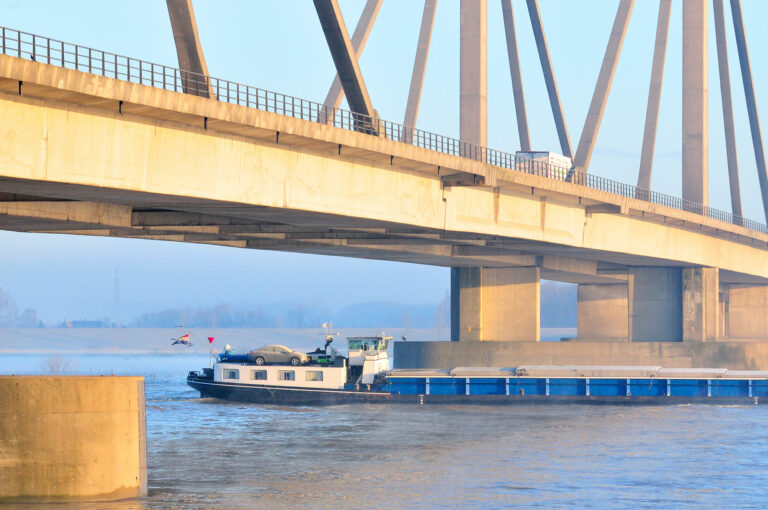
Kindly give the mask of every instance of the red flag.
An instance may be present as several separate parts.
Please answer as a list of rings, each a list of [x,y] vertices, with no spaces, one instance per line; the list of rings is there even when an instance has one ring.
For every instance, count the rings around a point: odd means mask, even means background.
[[[210,336],[212,337],[208,337],[209,343],[210,344],[212,344],[214,340],[214,337]]]

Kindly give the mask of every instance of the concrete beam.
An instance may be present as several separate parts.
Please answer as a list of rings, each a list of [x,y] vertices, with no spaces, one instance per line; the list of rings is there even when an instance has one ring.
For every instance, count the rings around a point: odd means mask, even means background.
[[[661,93],[667,44],[670,15],[672,0],[661,0],[659,8],[650,84],[649,89],[639,171],[637,187],[646,190],[651,190],[651,179]]]
[[[0,216],[41,219],[64,222],[117,226],[125,227],[131,225],[131,207],[127,206],[94,202],[46,201],[22,201],[18,202],[0,202]]]
[[[383,0],[368,0],[365,5],[352,37],[351,42],[354,52],[354,58],[359,61],[371,32]],[[344,91],[338,73],[334,79],[324,102],[323,117],[327,123],[332,121],[336,110],[340,105],[344,95]]]
[[[460,13],[460,139],[464,142],[485,147],[487,143],[487,0],[461,0]]]
[[[768,223],[768,169],[766,163],[755,93],[742,15],[741,4],[739,0],[731,0],[732,15],[742,77],[754,151],[765,216]]]
[[[634,3],[634,0],[621,0],[615,18],[613,26],[597,81],[573,164],[574,168],[587,171],[596,140],[615,72]]]
[[[416,124],[429,50],[431,37],[436,9],[437,0],[425,0],[424,7],[414,63],[405,114],[403,122],[404,126],[414,128]],[[408,144],[411,140],[410,133],[406,133],[404,141]]]
[[[508,57],[514,97],[517,124],[520,146],[520,150],[526,152],[531,151],[531,147],[527,121],[522,79],[516,37],[514,22],[513,4],[512,0],[501,0],[504,23]]]
[[[684,0],[683,7],[683,92],[682,103],[683,137],[682,142],[683,156],[682,185],[683,199],[708,206],[708,139],[707,30],[708,22],[707,0]]]
[[[352,46],[337,0],[313,0],[321,24],[342,86],[351,110],[355,113],[374,118],[374,110],[361,72],[359,68],[355,52]]]
[[[237,222],[238,219],[222,216],[175,211],[133,211],[131,218],[131,226],[141,227],[160,226],[206,226],[231,225]],[[240,223],[246,223],[253,224],[244,220],[239,220]]]
[[[46,230],[42,229],[38,230],[30,231],[31,232],[43,234],[57,234],[61,235],[65,234],[72,235],[82,235],[95,236],[108,237],[112,234],[110,229],[96,228],[92,229],[50,229]]]
[[[573,158],[573,152],[560,100],[551,60],[549,53],[537,0],[526,0],[535,40],[552,110],[557,132],[561,147],[562,155]]]
[[[713,0],[713,6],[718,59],[718,65],[724,128],[732,210],[733,214],[739,217],[743,217],[740,191],[738,162],[736,145],[730,80],[723,4],[723,0]]]
[[[587,275],[592,276],[597,275],[597,260],[591,260],[579,259],[560,256],[545,255],[537,257],[537,265],[543,270],[560,271],[570,273]]]
[[[285,251],[301,251],[318,253],[318,249],[331,248],[322,253],[331,255],[348,256],[375,259],[401,260],[405,257],[412,262],[444,266],[468,267],[482,265],[488,267],[504,267],[529,266],[536,263],[536,257],[532,255],[516,255],[511,253],[491,250],[487,252],[478,250],[471,246],[455,246],[448,244],[429,243],[417,240],[397,239],[368,239],[324,238],[317,235],[297,238],[288,234],[285,238],[271,237],[262,237],[248,240],[248,247],[254,249],[263,249]]]
[[[182,71],[181,83],[184,93],[205,97],[215,98],[210,81],[207,67],[200,41],[193,9],[192,0],[166,0],[173,32],[174,40],[178,57],[179,67]]]

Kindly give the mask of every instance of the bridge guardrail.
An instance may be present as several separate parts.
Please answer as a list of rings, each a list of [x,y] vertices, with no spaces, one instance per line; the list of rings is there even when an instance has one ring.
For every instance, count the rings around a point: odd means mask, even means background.
[[[449,137],[342,109],[329,107],[324,104],[242,84],[90,48],[0,26],[0,52],[8,55],[162,89],[205,97],[213,96],[220,101],[374,135],[446,154],[467,158],[508,169],[564,181],[578,185],[701,215],[768,234],[768,225],[691,201],[578,171],[568,171],[564,177],[562,168],[535,161]]]

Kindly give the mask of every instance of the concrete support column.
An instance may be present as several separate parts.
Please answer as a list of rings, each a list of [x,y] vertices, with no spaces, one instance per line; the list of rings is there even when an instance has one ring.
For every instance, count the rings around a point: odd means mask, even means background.
[[[682,340],[682,301],[681,268],[651,267],[633,267],[629,269],[628,289],[629,329],[630,333],[629,340],[635,342],[669,342]]]
[[[452,273],[452,339],[462,341],[540,341],[540,276],[538,267],[516,267],[514,268],[453,268]]]
[[[737,285],[733,284],[726,286],[723,307],[724,314],[723,319],[726,323],[725,336],[731,339],[768,340],[768,286]]]
[[[628,285],[623,283],[617,284],[579,284],[577,292],[577,336],[579,340],[624,341],[628,341],[629,335]]]
[[[718,337],[719,323],[719,301],[718,297],[719,291],[719,274],[717,268],[709,268],[696,267],[682,269],[683,341],[716,341]]]
[[[460,140],[485,147],[487,143],[487,0],[462,0],[460,10]]]
[[[683,199],[704,205],[708,205],[708,133],[707,30],[708,23],[707,8],[707,0],[684,0],[683,7],[683,96],[682,101],[683,133],[683,169],[682,173],[683,183]]]

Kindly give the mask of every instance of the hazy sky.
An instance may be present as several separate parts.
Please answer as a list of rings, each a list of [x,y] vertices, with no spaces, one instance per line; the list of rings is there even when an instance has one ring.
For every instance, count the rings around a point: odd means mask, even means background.
[[[0,233],[0,283],[22,307],[34,306],[45,321],[113,315],[115,269],[119,269],[120,297],[125,311],[192,305],[206,306],[222,302],[249,304],[280,302],[312,303],[326,300],[343,304],[380,300],[428,303],[441,301],[450,286],[447,268],[137,240]],[[202,45],[211,75],[322,102],[335,71],[311,0],[194,0]],[[0,10],[5,26],[175,67],[176,57],[164,0],[98,1],[0,1]],[[594,174],[634,184],[636,180],[659,2],[646,0],[636,2],[590,169]],[[576,148],[616,9],[618,0],[539,0],[572,144]],[[373,103],[384,119],[402,122],[423,4],[412,0],[385,0],[360,63]],[[439,0],[418,127],[451,136],[458,136],[459,0]],[[652,188],[678,197],[681,193],[681,46],[682,0],[673,3]],[[519,149],[499,1],[489,0],[489,146],[512,152]],[[533,149],[560,152],[524,1],[514,0],[517,30]],[[763,221],[760,198],[729,9],[725,3],[744,215]],[[710,8],[709,112],[710,116],[710,205],[730,211],[713,22]],[[763,57],[767,41],[763,25],[768,16],[768,1],[742,0],[759,107],[768,108],[768,60]],[[348,29],[352,31],[365,1],[340,0]]]

